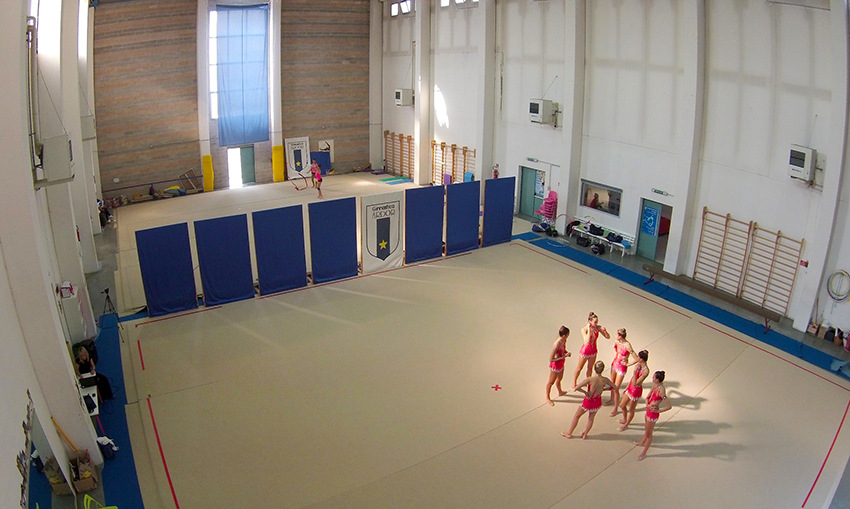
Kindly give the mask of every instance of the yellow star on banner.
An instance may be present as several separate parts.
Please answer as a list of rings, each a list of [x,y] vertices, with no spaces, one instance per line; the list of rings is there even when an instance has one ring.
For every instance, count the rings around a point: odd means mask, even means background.
[[[386,240],[384,240],[379,243],[380,249],[386,249],[387,247],[387,242]]]

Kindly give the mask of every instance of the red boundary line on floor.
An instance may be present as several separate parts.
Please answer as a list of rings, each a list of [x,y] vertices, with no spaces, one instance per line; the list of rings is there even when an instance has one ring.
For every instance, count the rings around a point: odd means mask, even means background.
[[[649,301],[669,310],[681,315],[689,319],[693,318],[692,317],[677,310],[673,308],[667,306],[659,302],[640,294],[625,287],[620,286],[620,289]]]
[[[849,401],[840,424],[836,432],[833,440],[828,452],[807,496],[803,503],[801,507],[805,508],[806,505],[816,485],[828,459],[833,449],[836,442],[841,429],[846,419],[848,412],[850,409],[850,401]]]
[[[168,468],[157,427],[155,421],[150,398],[146,398],[149,409],[152,422],[160,454],[172,495],[177,509],[180,507],[172,481]]]
[[[204,312],[221,308],[220,304],[219,306],[214,306],[199,310],[187,313],[176,315],[166,317],[154,320],[150,320],[142,323],[135,324],[136,328],[142,325],[150,324],[167,320]]]
[[[256,298],[259,300],[288,294],[342,282],[359,279],[365,277],[379,275],[407,268],[416,267],[469,255],[472,252],[465,252],[422,262],[411,264],[406,264],[401,266],[388,269],[381,271],[364,274],[360,274],[346,278],[314,284],[310,284],[305,286],[293,289],[261,296]]]
[[[850,392],[850,390],[810,370],[781,357],[776,354],[754,344],[745,341],[717,328],[700,321],[701,324],[718,332],[775,357],[819,378],[844,390]],[[805,507],[814,489],[817,484],[825,466],[829,458],[845,421],[850,410],[850,401],[849,401],[840,424],[836,432],[831,445],[826,455],[818,473],[814,480],[806,498],[801,507]]]
[[[584,274],[588,274],[588,272],[580,268],[565,262],[564,260],[551,256],[546,253],[538,251],[523,243],[513,243],[513,242],[509,245],[522,247],[528,250],[545,257],[562,264],[574,269]]]
[[[140,345],[140,340],[137,340],[137,343],[140,357],[141,365],[142,370],[145,370],[145,366],[143,358],[141,344]]]
[[[850,390],[835,382],[826,378],[819,374],[788,360],[755,344],[747,342],[728,333],[710,325],[701,321],[699,323],[705,326],[730,337],[734,339],[775,357],[813,375],[850,393]]]

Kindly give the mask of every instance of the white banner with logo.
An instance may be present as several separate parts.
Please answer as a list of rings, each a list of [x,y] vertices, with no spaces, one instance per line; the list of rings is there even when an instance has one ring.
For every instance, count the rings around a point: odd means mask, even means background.
[[[369,196],[361,197],[362,213],[362,221],[361,250],[363,261],[363,273],[370,273],[402,266],[403,261],[402,240],[404,219],[403,215],[404,191]]]

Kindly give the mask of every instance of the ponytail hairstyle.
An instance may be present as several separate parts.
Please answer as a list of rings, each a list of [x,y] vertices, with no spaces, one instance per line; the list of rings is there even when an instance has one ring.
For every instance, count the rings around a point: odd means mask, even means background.
[[[594,366],[594,371],[595,369],[596,374],[600,374],[604,371],[605,365],[603,361],[597,361]]]
[[[588,322],[589,322],[593,319],[598,317],[594,312],[590,312],[588,316]]]
[[[626,340],[627,332],[625,328],[621,328],[617,330],[617,334],[621,336],[624,340],[625,338]]]

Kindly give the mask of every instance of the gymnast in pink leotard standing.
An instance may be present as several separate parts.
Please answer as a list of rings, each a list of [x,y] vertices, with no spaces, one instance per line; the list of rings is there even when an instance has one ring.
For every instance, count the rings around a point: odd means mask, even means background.
[[[618,411],[618,407],[620,399],[620,388],[628,369],[630,358],[636,355],[631,345],[626,339],[627,332],[625,328],[621,328],[617,330],[614,346],[615,356],[612,362],[610,377],[616,388],[612,393],[612,397],[604,404],[608,405],[613,403],[614,407],[610,415],[615,416]]]
[[[618,429],[623,432],[628,426],[634,417],[637,400],[641,397],[643,388],[642,385],[644,381],[648,376],[649,370],[647,363],[648,359],[648,350],[643,350],[638,353],[637,366],[633,372],[632,378],[624,392],[620,407],[623,413],[623,418],[619,421],[621,425]]]
[[[647,397],[647,402],[645,422],[645,434],[640,442],[634,441],[635,445],[644,446],[642,451],[636,459],[640,460],[644,459],[649,448],[652,442],[654,427],[659,418],[660,413],[670,410],[672,406],[666,396],[666,390],[663,384],[665,377],[665,371],[656,371],[653,376],[653,384]]]
[[[565,326],[561,326],[559,330],[559,337],[553,345],[549,358],[550,364],[549,363],[550,372],[548,382],[546,386],[546,403],[551,406],[555,406],[550,397],[552,385],[555,384],[560,397],[566,394],[561,385],[564,372],[565,358],[571,356],[570,352],[566,350],[566,341],[571,331]]]
[[[611,380],[601,375],[605,367],[603,361],[598,361],[593,365],[596,375],[583,379],[574,390],[584,393],[585,397],[575,413],[570,426],[569,431],[560,433],[564,438],[572,438],[572,434],[576,427],[580,418],[584,413],[589,412],[588,421],[585,431],[582,434],[582,438],[586,439],[589,432],[593,425],[596,413],[602,407],[602,393],[606,390],[614,389]]]
[[[583,344],[580,350],[580,356],[574,374],[573,389],[575,389],[579,375],[583,367],[587,365],[586,377],[590,377],[593,366],[596,361],[597,352],[597,339],[600,333],[607,339],[610,339],[610,335],[605,327],[598,325],[598,317],[594,312],[590,312],[588,318],[587,324],[581,329],[583,340]]]

